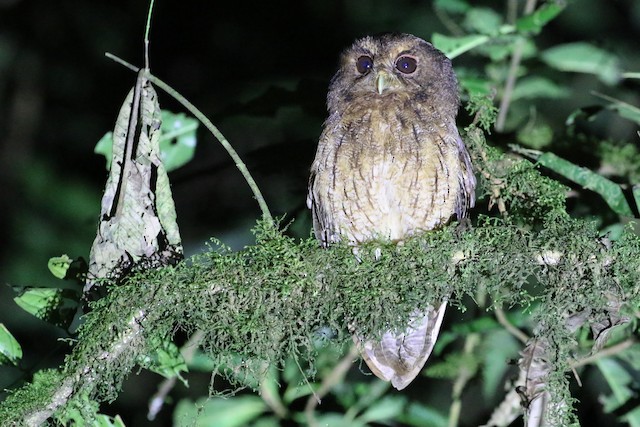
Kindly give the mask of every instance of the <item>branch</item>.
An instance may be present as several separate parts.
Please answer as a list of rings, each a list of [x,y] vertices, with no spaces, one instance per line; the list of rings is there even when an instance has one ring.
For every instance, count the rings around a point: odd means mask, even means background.
[[[569,354],[574,351],[572,341],[562,337],[565,326],[559,319],[579,306],[589,306],[595,312],[607,313],[612,304],[601,296],[612,292],[623,304],[638,305],[640,272],[628,259],[640,259],[640,237],[628,233],[608,247],[600,245],[598,230],[587,222],[556,216],[542,231],[523,230],[502,219],[481,220],[475,227],[460,234],[454,223],[439,230],[409,239],[399,247],[378,242],[360,247],[358,263],[348,245],[337,245],[328,250],[318,248],[316,240],[295,241],[262,222],[256,228],[257,244],[239,252],[230,252],[222,248],[202,254],[176,266],[143,272],[119,286],[111,287],[108,295],[94,304],[81,329],[80,337],[50,394],[41,393],[25,407],[25,397],[44,385],[37,382],[13,393],[0,407],[0,425],[8,425],[13,420],[42,420],[64,409],[66,403],[84,396],[99,402],[116,398],[124,377],[134,368],[138,355],[151,354],[158,339],[167,340],[175,330],[206,330],[201,347],[217,364],[234,369],[236,380],[243,371],[261,379],[265,364],[279,367],[292,356],[307,359],[313,367],[317,330],[328,325],[338,331],[348,331],[348,321],[362,325],[362,335],[372,337],[390,328],[399,327],[421,301],[436,300],[450,294],[452,304],[460,304],[482,284],[496,306],[508,299],[510,304],[526,306],[538,300],[541,308],[535,315],[541,324],[559,326],[546,332],[558,347],[553,354]],[[543,250],[571,251],[554,265],[537,263]],[[553,360],[553,370],[562,373],[570,369],[566,359]],[[550,392],[559,392],[553,387],[565,387],[560,383],[548,383]],[[541,285],[527,293],[533,279]],[[346,343],[350,334],[346,334],[336,344]]]
[[[93,394],[104,378],[103,368],[120,364],[126,365],[125,360],[130,357],[129,351],[136,346],[136,342],[140,339],[144,319],[146,314],[144,310],[138,310],[129,320],[126,328],[118,339],[113,341],[102,351],[94,354],[95,359],[89,363],[67,370],[65,379],[44,407],[25,414],[24,423],[29,426],[39,426],[45,423],[57,410],[65,405],[74,397],[83,393]]]
[[[198,109],[190,102],[169,85],[149,72],[144,73],[148,80],[166,92],[180,103],[203,124],[220,143],[232,159],[251,189],[259,205],[262,212],[263,219],[273,223],[273,218],[260,190],[245,164],[232,146],[224,136],[212,122]],[[105,56],[123,65],[133,71],[139,71],[139,69],[131,64],[109,53],[105,53]]]

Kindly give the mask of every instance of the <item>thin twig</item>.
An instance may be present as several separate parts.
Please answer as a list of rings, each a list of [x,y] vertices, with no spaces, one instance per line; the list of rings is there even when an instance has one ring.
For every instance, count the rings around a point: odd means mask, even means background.
[[[465,33],[463,29],[448,15],[446,11],[445,11],[440,8],[434,3],[432,7],[435,14],[441,22],[453,36],[463,36]]]
[[[257,201],[262,212],[263,219],[273,223],[273,218],[264,199],[261,192],[242,159],[224,136],[204,114],[173,88],[163,81],[147,71],[145,75],[148,80],[162,89],[180,103],[203,124],[215,137],[225,149],[235,163],[236,166],[242,174],[253,193]],[[139,71],[139,68],[109,53],[104,53],[107,57],[134,71]]]
[[[311,392],[311,394],[310,398],[314,398],[319,404],[320,402],[320,398],[315,391],[312,386],[304,372],[304,371],[301,366],[296,355],[294,353],[293,359],[299,371],[302,375],[304,381]]]
[[[518,0],[508,0],[507,3],[507,15],[506,19],[508,24],[513,25],[515,24],[517,18],[517,14]]]
[[[167,378],[159,385],[158,390],[152,397],[149,403],[149,408],[147,417],[152,422],[162,408],[168,394],[174,387],[178,376],[174,376],[170,378]],[[188,364],[192,361],[199,344],[204,336],[204,332],[198,329],[183,346],[180,350],[182,356],[186,364]]]
[[[345,375],[351,367],[355,358],[357,357],[358,351],[355,345],[352,345],[348,353],[334,368],[327,377],[325,377],[316,393],[308,398],[305,408],[305,416],[308,424],[312,427],[319,425],[315,419],[314,414],[315,409],[325,395],[336,385],[341,382]]]
[[[146,70],[150,70],[149,53],[149,36],[151,24],[151,17],[154,4],[154,0],[151,0],[150,2],[147,19],[145,32],[144,43],[145,67]]]
[[[514,326],[510,323],[501,307],[497,306],[494,308],[495,316],[499,323],[510,333],[523,343],[528,343],[529,338],[526,334]]]
[[[570,367],[570,368],[575,379],[579,387],[583,387],[581,386],[583,385],[580,377],[575,367],[573,366]]]
[[[612,346],[604,349],[594,354],[579,360],[573,362],[569,365],[573,368],[575,368],[590,364],[604,357],[616,355],[624,351],[633,345],[637,341],[631,338],[626,340]]]
[[[496,123],[496,129],[499,133],[503,131],[512,96],[523,51],[525,44],[525,39],[517,39],[511,59],[509,71],[502,98],[500,104],[499,111]],[[524,11],[525,16],[530,14],[535,10],[536,0],[527,0]]]
[[[108,52],[105,52],[105,56],[110,59],[124,66],[130,70],[134,72],[139,72],[140,68],[135,66],[124,60]]]

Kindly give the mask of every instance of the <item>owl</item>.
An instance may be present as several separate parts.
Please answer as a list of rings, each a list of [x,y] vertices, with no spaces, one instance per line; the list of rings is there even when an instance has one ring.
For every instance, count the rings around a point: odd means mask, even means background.
[[[468,151],[460,137],[455,121],[459,105],[457,80],[449,59],[429,43],[413,35],[389,33],[358,39],[342,53],[338,70],[330,82],[327,100],[328,114],[319,142],[309,181],[307,204],[312,211],[314,234],[324,247],[339,241],[347,241],[356,247],[362,242],[377,240],[401,243],[405,238],[444,226],[454,215],[461,220],[475,203],[474,191],[476,183]],[[386,331],[380,341],[365,340],[354,331],[354,339],[365,361],[375,375],[391,383],[398,390],[405,388],[421,371],[435,344],[447,303],[426,302],[422,308],[417,306],[404,331]]]

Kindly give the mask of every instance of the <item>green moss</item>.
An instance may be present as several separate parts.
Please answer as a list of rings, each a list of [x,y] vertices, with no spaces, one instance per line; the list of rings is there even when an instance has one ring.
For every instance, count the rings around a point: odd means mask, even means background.
[[[0,425],[7,426],[22,425],[24,420],[24,415],[33,413],[43,409],[51,400],[51,398],[62,382],[64,378],[60,371],[48,369],[50,370],[42,370],[35,373],[32,382],[12,392],[2,404],[0,407]]]

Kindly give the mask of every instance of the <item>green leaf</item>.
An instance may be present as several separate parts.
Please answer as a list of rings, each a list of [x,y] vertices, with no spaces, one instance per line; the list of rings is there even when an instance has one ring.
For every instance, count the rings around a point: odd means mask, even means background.
[[[548,98],[552,99],[565,98],[569,96],[570,92],[567,88],[560,86],[551,80],[540,76],[533,76],[520,79],[514,89],[512,96],[512,100],[525,99]]]
[[[503,377],[509,367],[507,361],[518,356],[520,345],[513,335],[504,329],[489,331],[482,341],[482,347],[483,365],[481,373],[482,377],[482,386],[483,394],[486,399],[491,399],[499,392],[501,392],[499,385],[502,384]]]
[[[316,383],[310,383],[310,385],[297,383],[290,383],[287,388],[283,394],[283,401],[288,404],[289,404],[298,399],[310,395],[320,387],[320,385]]]
[[[468,51],[485,43],[490,40],[490,36],[480,34],[458,37],[452,37],[443,35],[435,32],[432,37],[432,42],[435,47],[443,52],[448,58],[452,59]]]
[[[265,416],[255,421],[252,425],[252,427],[281,427],[281,424],[279,419],[275,416]]]
[[[551,144],[553,137],[553,131],[550,125],[549,126],[543,118],[537,118],[537,115],[532,114],[529,121],[523,126],[518,129],[516,137],[519,143],[535,149],[541,149]]]
[[[98,414],[95,421],[91,427],[126,427],[123,421],[119,415],[112,417],[102,414]]]
[[[436,8],[449,13],[464,13],[470,9],[470,5],[466,1],[462,0],[435,0],[434,5]]]
[[[5,364],[10,363],[16,366],[18,362],[22,357],[22,350],[20,345],[17,341],[4,325],[5,324],[0,323],[0,364]]]
[[[618,214],[625,217],[633,217],[633,214],[619,185],[600,175],[586,168],[574,164],[551,153],[545,153],[538,157],[538,163],[550,169],[587,189],[594,191],[603,197],[611,209]]]
[[[621,71],[618,59],[615,55],[588,43],[582,42],[576,42],[556,46],[542,52],[541,58],[548,65],[562,71],[574,72],[592,74],[597,76],[605,83],[612,85],[617,83],[621,78]]]
[[[635,408],[624,415],[624,416],[620,417],[621,420],[625,421],[632,427],[636,427],[640,426],[640,406],[636,406]]]
[[[366,424],[357,419],[351,419],[342,413],[327,412],[316,415],[316,421],[318,426],[343,427],[367,427]],[[306,418],[303,413],[299,413],[293,418],[297,421],[298,425],[306,425]]]
[[[51,273],[56,277],[60,279],[64,279],[66,275],[69,268],[73,261],[68,255],[64,254],[64,255],[57,257],[53,257],[49,259],[48,263],[48,267]]]
[[[113,134],[114,132],[108,132],[99,140],[94,148],[94,153],[103,155],[106,159],[106,169],[110,171],[112,159]]]
[[[533,13],[522,17],[517,20],[516,25],[518,32],[534,33],[535,34],[539,33],[545,25],[559,15],[559,13],[563,11],[565,6],[555,3],[550,2],[543,5]]]
[[[278,372],[274,365],[270,365],[260,384],[259,390],[263,400],[268,403],[271,409],[278,414],[283,417],[287,414],[287,409],[283,403],[283,401],[279,391]]]
[[[201,349],[196,349],[195,353],[191,359],[188,364],[188,369],[193,371],[210,372],[214,370],[216,366],[215,361],[208,355],[200,350]]]
[[[70,325],[78,306],[79,293],[71,289],[49,288],[24,288],[20,294],[14,298],[15,303],[24,310],[38,318],[58,326],[65,328]]]
[[[469,334],[478,332],[482,333],[488,331],[497,329],[499,326],[498,322],[491,316],[487,315],[466,322],[462,322],[452,327],[452,331],[458,334],[458,336],[465,336]]]
[[[162,109],[162,120],[160,142],[160,155],[165,167],[168,172],[177,169],[190,161],[193,157],[197,142],[196,133],[199,123],[196,119],[187,116],[183,113],[173,113]]]
[[[425,375],[432,378],[453,379],[459,375],[461,369],[465,369],[471,378],[477,372],[479,365],[479,355],[456,352],[448,354],[443,362],[435,363],[428,367],[423,371]]]
[[[470,96],[474,95],[486,97],[491,93],[492,86],[490,81],[484,78],[469,76],[471,77],[459,77],[459,83],[462,88],[468,92]]]
[[[470,10],[466,15],[464,22],[464,26],[472,32],[476,32],[482,34],[493,35],[497,35],[501,26],[502,26],[503,20],[501,16],[496,12],[493,9],[481,7],[477,7]]]
[[[459,338],[464,337],[472,333],[478,332],[482,333],[491,330],[500,328],[498,323],[492,316],[485,316],[466,322],[462,322],[455,325],[451,328],[441,333],[436,343],[434,350],[434,354],[439,355],[447,346],[447,345]]]
[[[151,354],[138,357],[138,363],[143,367],[161,375],[166,378],[178,377],[187,387],[187,382],[181,375],[182,372],[189,372],[184,359],[179,349],[173,342],[166,340],[159,342],[159,339],[155,339],[151,344],[156,346],[154,350]]]
[[[613,393],[609,396],[601,397],[604,406],[603,410],[608,413],[622,407],[627,401],[635,396],[635,392],[631,390],[628,386],[633,383],[633,378],[625,368],[614,358],[609,357],[596,360],[596,364]],[[640,408],[636,407],[635,409],[622,416],[621,419],[627,422],[632,427],[640,427]]]
[[[370,405],[358,418],[358,420],[364,423],[373,422],[378,422],[388,420],[392,420],[398,417],[402,412],[406,403],[406,399],[402,396],[387,396]]]
[[[398,419],[404,424],[417,427],[444,427],[448,426],[448,417],[434,409],[426,406],[418,402],[412,402]]]
[[[245,395],[226,399],[220,398],[213,398],[209,399],[205,398],[199,399],[195,404],[191,401],[186,399],[179,402],[174,412],[173,420],[176,427],[186,426],[231,427],[242,427],[254,420],[268,409],[264,401],[257,396],[251,395]]]
[[[521,59],[528,59],[536,56],[538,52],[536,45],[532,40],[516,34],[511,34],[506,30],[502,36],[492,38],[491,42],[484,44],[478,48],[478,52],[490,58],[493,64],[489,65],[495,70],[500,70],[500,74],[506,74],[507,70],[504,64],[499,63],[508,59],[517,44],[521,47]],[[526,74],[526,69],[522,68],[518,73]]]

